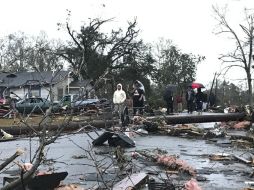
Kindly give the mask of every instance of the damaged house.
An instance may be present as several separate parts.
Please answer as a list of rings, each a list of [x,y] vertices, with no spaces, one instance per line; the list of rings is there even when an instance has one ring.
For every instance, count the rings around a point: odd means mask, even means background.
[[[0,97],[2,98],[6,96],[10,96],[11,92],[23,99],[25,97],[36,97],[49,98],[49,93],[50,85],[52,85],[52,89],[54,97],[54,101],[56,100],[60,100],[64,95],[72,93],[75,94],[83,93],[92,89],[91,83],[86,82],[86,86],[80,86],[84,84],[74,80],[69,71],[62,71],[55,73],[53,71],[37,72],[28,72],[24,71],[26,72],[8,73],[4,72],[0,73]]]

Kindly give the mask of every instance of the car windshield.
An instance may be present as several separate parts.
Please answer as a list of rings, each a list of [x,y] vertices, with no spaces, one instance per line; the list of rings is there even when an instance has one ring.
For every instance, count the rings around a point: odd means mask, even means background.
[[[65,95],[62,99],[63,102],[66,102],[77,101],[79,97],[79,95]],[[71,99],[71,97],[72,97],[72,98]],[[72,99],[73,99],[73,100],[72,101]]]
[[[27,103],[31,103],[32,104],[37,103],[41,103],[45,101],[41,98],[30,98],[22,100],[21,100],[16,103],[23,103],[21,104]]]
[[[63,101],[71,101],[71,96],[70,95],[68,96],[64,96],[62,100]]]
[[[73,101],[74,101],[78,100],[79,96],[80,95],[73,95]]]
[[[34,103],[42,103],[44,101],[40,98],[36,98],[35,100],[34,98]]]

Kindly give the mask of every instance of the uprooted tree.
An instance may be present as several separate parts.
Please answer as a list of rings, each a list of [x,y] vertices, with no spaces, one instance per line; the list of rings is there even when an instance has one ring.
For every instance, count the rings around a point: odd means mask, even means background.
[[[245,9],[245,23],[239,25],[240,28],[242,33],[238,33],[230,24],[227,18],[226,17],[226,12],[225,10],[221,10],[217,7],[213,7],[214,12],[216,20],[218,21],[218,25],[216,34],[225,34],[232,38],[232,39],[235,43],[235,46],[234,51],[224,54],[220,57],[219,58],[223,63],[227,63],[230,65],[227,65],[224,69],[225,74],[229,69],[233,67],[237,67],[242,69],[245,71],[247,78],[248,90],[248,94],[249,104],[251,105],[253,104],[252,93],[252,72],[253,64],[252,66],[253,58],[253,50],[254,28],[254,14],[249,12],[249,10]]]
[[[120,28],[107,33],[103,32],[104,25],[109,24],[113,19],[104,20],[98,19],[91,19],[88,24],[81,26],[79,31],[73,30],[70,23],[70,19],[67,19],[66,23],[58,25],[65,30],[66,30],[71,39],[66,47],[61,50],[58,53],[68,61],[73,72],[76,76],[78,80],[88,79],[92,79],[95,81],[100,81],[100,79],[110,78],[114,81],[115,79],[119,81],[125,79],[125,73],[131,71],[134,65],[138,68],[134,77],[139,76],[146,76],[150,73],[152,66],[151,67],[152,60],[149,56],[149,52],[141,40],[138,39],[139,30],[136,29],[137,23],[136,19],[128,24],[126,31]],[[68,16],[70,17],[71,13],[69,12]]]
[[[125,33],[120,29],[116,30],[112,30],[110,34],[103,33],[101,29],[103,25],[111,20],[92,19],[87,25],[81,26],[80,31],[78,32],[72,29],[68,18],[66,24],[58,24],[66,30],[71,39],[66,48],[62,50],[59,54],[65,58],[69,63],[74,72],[78,77],[80,79],[97,78],[106,72],[107,73],[111,70],[119,67],[119,60],[125,55],[129,53],[131,49],[135,48],[136,46],[135,40],[137,36],[139,31],[135,28],[137,23],[136,20],[130,22],[126,32]],[[69,14],[70,17],[70,11]]]

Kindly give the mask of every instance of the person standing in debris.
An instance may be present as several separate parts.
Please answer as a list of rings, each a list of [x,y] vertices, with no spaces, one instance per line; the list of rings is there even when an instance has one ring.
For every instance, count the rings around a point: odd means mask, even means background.
[[[139,110],[139,114],[143,115],[144,99],[144,91],[141,87],[140,89],[140,85],[136,80],[133,85],[134,90],[133,90],[132,94],[133,100],[133,115],[136,115],[138,110]]]
[[[193,89],[189,86],[186,92],[186,98],[188,113],[192,113],[193,111],[193,105],[195,98],[195,93]]]
[[[203,111],[207,111],[207,104],[208,106],[207,99],[207,93],[203,93],[203,102],[202,109]]]
[[[212,91],[209,96],[208,101],[209,107],[215,107],[216,101],[216,97],[214,93]]]
[[[167,90],[166,90],[164,94],[164,99],[167,105],[167,114],[170,115],[168,114],[173,113],[173,105],[174,99],[171,91]]]
[[[119,84],[117,84],[117,88],[113,95],[114,111],[121,117],[122,112],[124,107],[124,105],[126,98],[126,94],[124,90],[123,91],[122,86],[119,82]]]
[[[197,112],[200,113],[202,112],[202,108],[204,97],[204,95],[202,91],[201,92],[201,88],[199,88],[197,89],[196,100],[196,104]]]

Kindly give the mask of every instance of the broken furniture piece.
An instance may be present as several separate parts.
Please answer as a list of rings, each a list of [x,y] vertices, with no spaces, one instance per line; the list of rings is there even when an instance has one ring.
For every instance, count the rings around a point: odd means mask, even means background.
[[[68,174],[68,172],[59,172],[61,173],[56,173],[41,175],[36,176],[31,179],[26,186],[27,186],[28,189],[33,190],[51,190],[59,186],[60,182],[65,179]],[[3,184],[4,186],[6,182],[9,183],[19,178],[17,177],[4,177],[3,180]],[[21,185],[12,190],[23,190],[23,189],[22,185]]]
[[[109,145],[110,146],[114,146],[114,147],[118,146],[123,147],[135,147],[135,142],[126,135],[124,133],[120,132],[111,132],[107,131],[102,134],[98,136],[99,137],[95,139],[91,139],[93,140],[92,144],[95,146],[102,146],[107,140]]]

